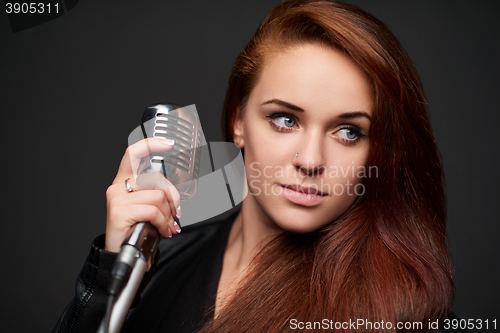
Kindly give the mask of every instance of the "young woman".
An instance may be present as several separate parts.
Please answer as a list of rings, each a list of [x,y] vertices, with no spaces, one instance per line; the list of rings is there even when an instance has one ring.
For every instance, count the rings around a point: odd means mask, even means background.
[[[77,295],[65,311],[55,331],[94,332],[104,312],[106,280],[112,263],[128,230],[138,221],[150,221],[167,240],[161,245],[161,258],[125,323],[123,332],[278,332],[299,329],[303,331],[431,331],[450,314],[454,290],[445,229],[446,209],[441,162],[432,131],[425,97],[416,70],[394,35],[376,18],[352,6],[328,1],[291,1],[279,4],[270,13],[236,60],[231,73],[222,116],[223,130],[228,141],[234,141],[244,152],[248,191],[240,212],[223,221],[186,227],[181,231],[172,218],[181,214],[177,192],[165,179],[163,189],[145,190],[134,184],[131,164],[148,153],[144,141],[128,148],[114,182],[108,189],[108,214],[106,235],[97,238],[77,284]],[[166,151],[176,143],[148,138],[148,145],[158,151]],[[127,191],[124,184],[127,179],[134,192]]]

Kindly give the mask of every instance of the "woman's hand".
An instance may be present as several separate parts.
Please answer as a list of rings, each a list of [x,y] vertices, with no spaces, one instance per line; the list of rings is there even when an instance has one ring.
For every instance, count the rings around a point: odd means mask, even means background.
[[[163,237],[169,237],[180,232],[180,228],[173,218],[180,216],[180,196],[178,191],[162,174],[157,172],[140,175],[137,179],[142,178],[139,183],[143,185],[147,183],[148,189],[139,187],[133,179],[142,158],[146,156],[151,152],[165,152],[173,148],[174,140],[151,138],[147,138],[128,147],[123,157],[117,174],[111,186],[109,186],[106,193],[107,201],[107,218],[105,240],[105,250],[113,252],[119,252],[122,243],[129,233],[133,225],[139,222],[148,222],[155,226]],[[125,183],[127,179],[134,192],[128,192]]]

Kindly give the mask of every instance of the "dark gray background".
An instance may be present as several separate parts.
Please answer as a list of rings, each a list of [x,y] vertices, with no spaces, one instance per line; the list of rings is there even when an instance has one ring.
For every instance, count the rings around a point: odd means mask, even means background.
[[[138,125],[144,107],[155,102],[168,101],[186,105],[196,103],[208,141],[221,141],[219,118],[229,71],[236,56],[276,1],[83,1],[66,14],[45,24],[13,34],[5,14],[0,13],[0,97],[3,175],[2,224],[2,325],[9,332],[49,332],[72,295],[74,282],[94,237],[105,230],[105,190],[112,181],[127,143],[128,133]],[[496,213],[500,197],[498,193],[500,164],[497,136],[499,118],[500,34],[499,6],[497,1],[358,1],[350,1],[378,17],[394,31],[414,61],[421,75],[430,106],[435,134],[443,156],[447,180],[449,208],[448,230],[455,257],[457,294],[454,310],[461,319],[498,319],[499,273],[497,244],[500,220]]]

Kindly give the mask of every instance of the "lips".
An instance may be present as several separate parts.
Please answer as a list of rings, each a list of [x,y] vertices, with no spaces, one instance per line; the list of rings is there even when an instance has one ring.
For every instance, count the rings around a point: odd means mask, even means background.
[[[307,194],[311,194],[323,196],[324,196],[328,195],[320,191],[319,190],[318,188],[309,186],[310,187],[306,187],[299,185],[279,185],[287,189],[289,189],[302,193]]]
[[[328,194],[320,191],[317,188],[309,186],[307,187],[299,185],[280,185],[283,189],[283,195],[291,202],[298,205],[309,207],[315,206],[320,204]]]

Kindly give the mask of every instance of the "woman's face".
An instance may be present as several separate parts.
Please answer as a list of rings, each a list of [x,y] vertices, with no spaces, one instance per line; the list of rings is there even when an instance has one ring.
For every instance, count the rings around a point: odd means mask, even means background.
[[[238,116],[235,125],[235,136],[241,139],[239,146],[245,148],[245,163],[249,192],[247,204],[255,208],[257,215],[266,217],[280,228],[291,232],[306,233],[319,229],[342,215],[354,202],[358,194],[364,194],[362,177],[368,177],[371,170],[365,167],[369,146],[369,130],[373,104],[372,92],[368,81],[364,74],[350,58],[335,50],[317,45],[305,45],[294,47],[267,60],[260,77],[250,95],[244,112]]]

